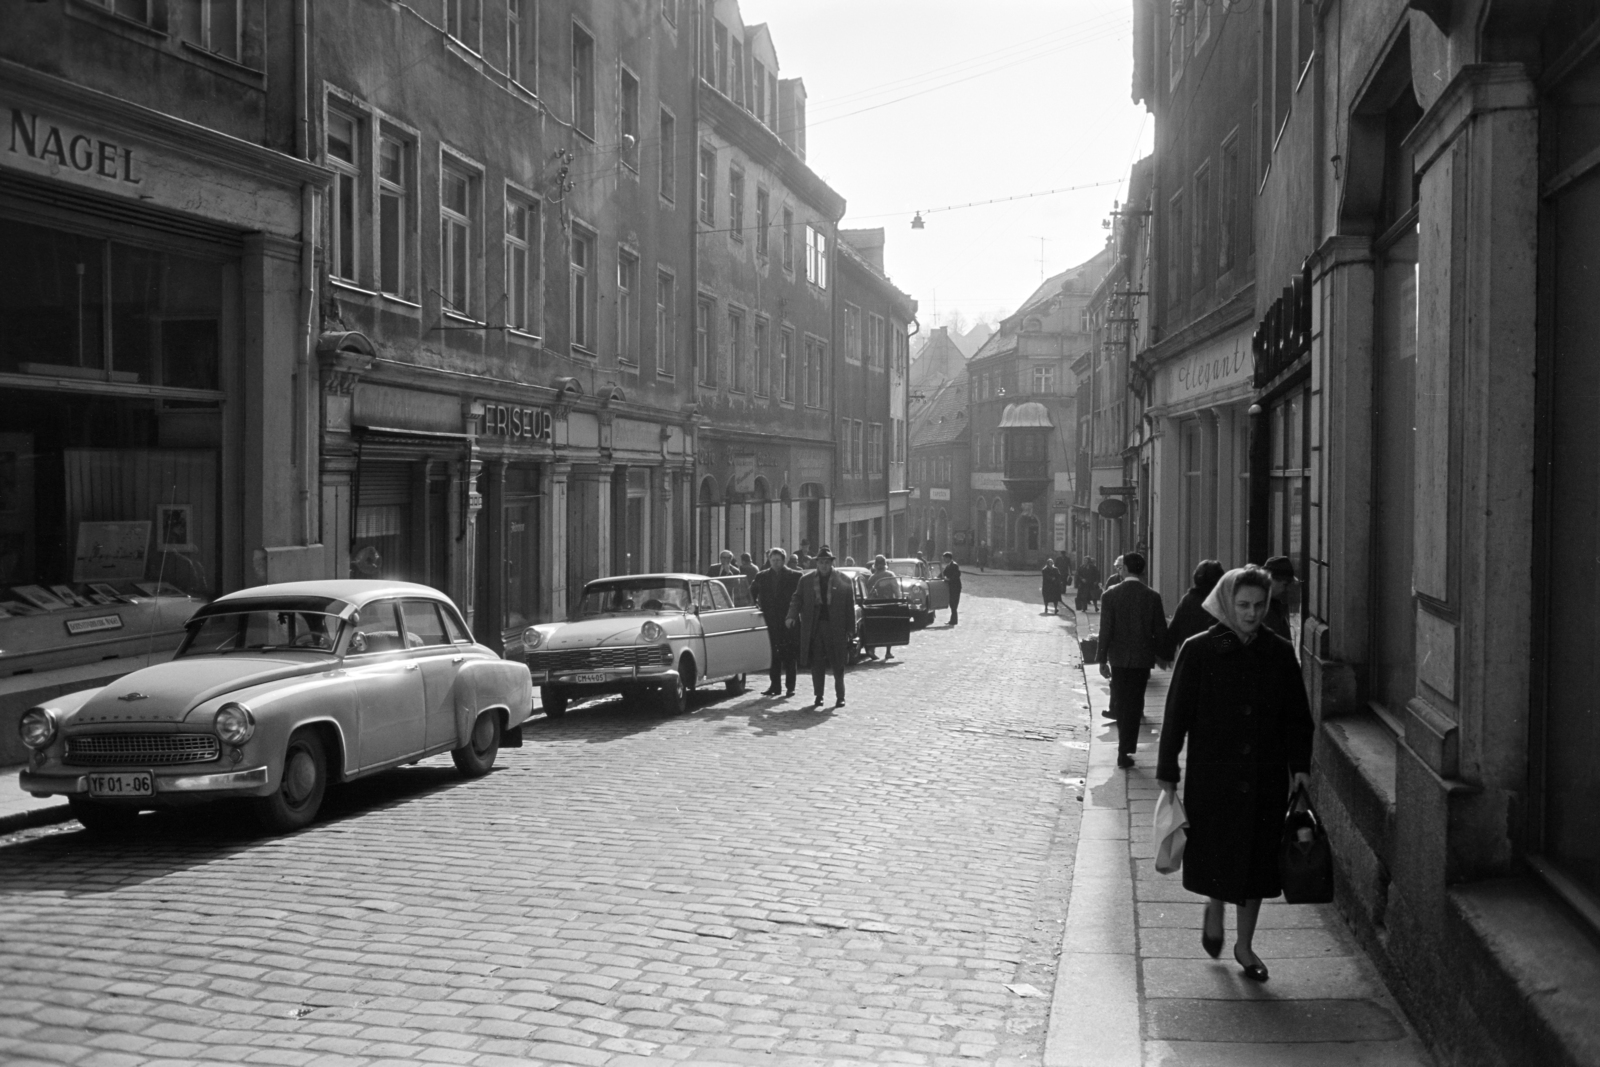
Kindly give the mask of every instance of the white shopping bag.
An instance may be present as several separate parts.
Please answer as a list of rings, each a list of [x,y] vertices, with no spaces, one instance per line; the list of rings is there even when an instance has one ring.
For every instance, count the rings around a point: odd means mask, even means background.
[[[1185,809],[1175,793],[1162,788],[1158,796],[1153,819],[1153,837],[1157,844],[1155,863],[1158,873],[1167,874],[1175,873],[1181,868],[1186,839],[1185,828],[1188,824]]]

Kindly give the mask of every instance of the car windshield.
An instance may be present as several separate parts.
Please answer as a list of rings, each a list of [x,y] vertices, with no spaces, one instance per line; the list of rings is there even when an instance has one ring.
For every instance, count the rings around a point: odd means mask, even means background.
[[[916,577],[919,564],[913,560],[892,560],[887,562],[890,570],[903,577]]]
[[[691,601],[686,581],[657,578],[643,578],[635,581],[597,583],[585,588],[578,610],[579,616],[593,616],[609,614],[629,614],[688,611]]]
[[[187,635],[177,654],[179,658],[205,655],[286,650],[290,649],[332,654],[338,637],[341,621],[338,616],[318,612],[274,609],[254,610],[241,606],[239,611],[210,614],[195,620],[189,625]]]

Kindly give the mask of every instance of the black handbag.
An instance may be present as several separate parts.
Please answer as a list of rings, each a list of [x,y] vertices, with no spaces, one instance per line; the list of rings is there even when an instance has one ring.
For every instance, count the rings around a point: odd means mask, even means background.
[[[1312,808],[1303,785],[1292,794],[1278,856],[1280,878],[1286,902],[1293,904],[1312,904],[1331,903],[1334,898],[1333,859],[1331,847],[1324,828]],[[1297,802],[1304,799],[1303,807]]]

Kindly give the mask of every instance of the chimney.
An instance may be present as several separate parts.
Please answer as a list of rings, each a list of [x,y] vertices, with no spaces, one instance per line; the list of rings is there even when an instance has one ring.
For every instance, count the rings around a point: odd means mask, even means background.
[[[779,137],[803,162],[806,154],[806,94],[802,78],[779,80]]]
[[[839,231],[839,237],[848,244],[880,274],[884,273],[885,231],[882,227],[867,229],[843,229]]]

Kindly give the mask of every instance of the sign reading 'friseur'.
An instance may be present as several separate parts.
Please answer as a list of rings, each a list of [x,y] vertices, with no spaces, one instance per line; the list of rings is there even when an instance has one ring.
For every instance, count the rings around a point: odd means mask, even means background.
[[[136,169],[134,149],[103,138],[96,137],[41,118],[35,113],[13,107],[11,111],[7,149],[10,154],[25,156],[34,161],[94,176],[107,181],[137,186],[143,182]]]

